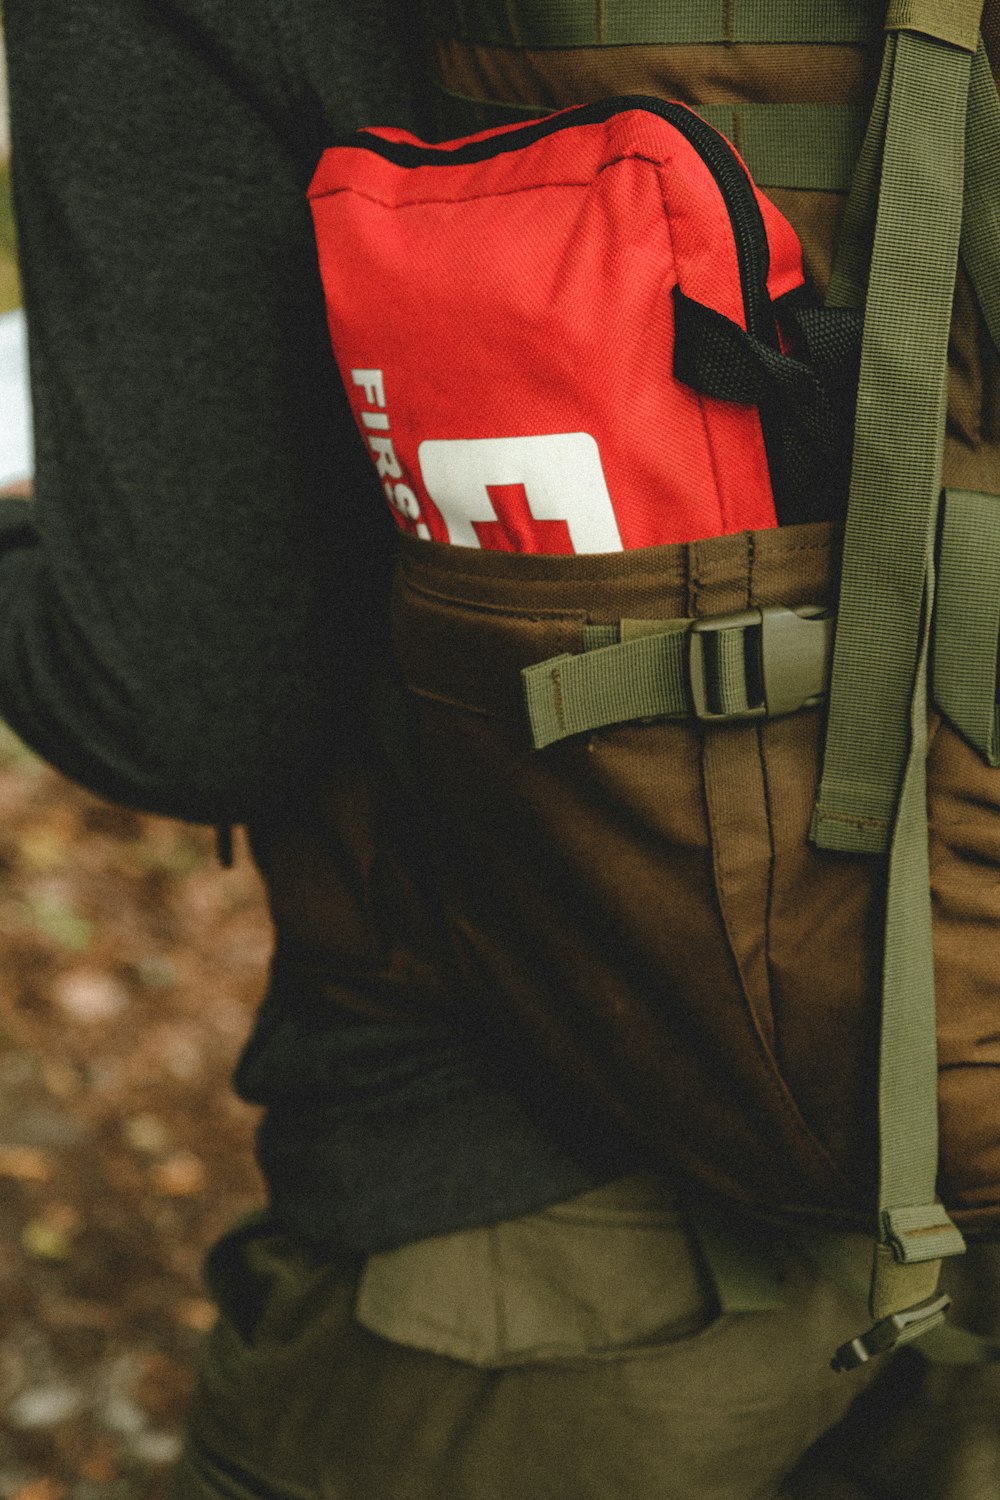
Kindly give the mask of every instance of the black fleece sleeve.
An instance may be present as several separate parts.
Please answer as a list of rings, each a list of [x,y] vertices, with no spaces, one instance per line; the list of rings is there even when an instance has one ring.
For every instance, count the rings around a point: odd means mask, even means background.
[[[268,822],[330,756],[364,744],[363,686],[383,615],[388,516],[373,470],[351,423],[329,346],[305,190],[323,146],[360,123],[411,124],[404,60],[414,53],[404,0],[4,0],[13,116],[15,190],[29,328],[37,455],[34,537],[22,503],[0,505],[0,712],[43,757],[110,798],[193,820]],[[271,1107],[259,1150],[277,1211],[293,1230],[341,1248],[370,1249],[533,1210],[626,1169],[622,1151],[568,1152],[548,1138],[460,1039],[433,1024],[367,1024],[306,992],[273,989],[241,1070],[241,1085]]]
[[[306,779],[351,730],[377,618],[386,535],[379,493],[349,419],[328,345],[305,189],[322,146],[364,120],[407,123],[406,46],[378,0],[266,0],[6,0],[15,198],[29,331],[36,442],[35,539],[17,516],[0,517],[0,713],[28,743],[67,774],[118,801],[198,821],[240,821]]]

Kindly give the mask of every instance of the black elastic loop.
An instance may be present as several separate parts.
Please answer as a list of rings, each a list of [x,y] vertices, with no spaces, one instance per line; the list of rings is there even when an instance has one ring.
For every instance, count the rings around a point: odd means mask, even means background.
[[[774,304],[775,314],[792,349],[787,354],[779,352],[715,310],[697,302],[674,287],[675,334],[674,374],[681,382],[703,394],[719,399],[758,407],[762,415],[776,509],[781,524],[839,518],[846,510],[862,324],[861,314],[852,309],[828,309],[811,303],[806,296],[794,293]]]

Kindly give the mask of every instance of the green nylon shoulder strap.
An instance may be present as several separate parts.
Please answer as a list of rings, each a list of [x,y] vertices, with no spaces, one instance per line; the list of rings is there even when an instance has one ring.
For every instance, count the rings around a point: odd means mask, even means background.
[[[854,852],[882,852],[888,848],[910,740],[909,716],[926,613],[925,586],[938,504],[946,401],[947,352],[962,213],[966,109],[971,63],[970,54],[920,35],[904,33],[888,37],[879,97],[885,130],[874,245],[868,289],[840,606],[823,774],[814,820],[814,836],[819,846]],[[879,148],[866,143],[861,166],[869,171]]]
[[[939,501],[947,384],[947,347],[962,218],[967,106],[973,57],[956,38],[975,47],[981,6],[953,0],[893,0],[887,18],[889,31],[880,86],[848,221],[848,247],[833,287],[833,298],[844,301],[863,280],[863,225],[874,219],[854,457],[824,767],[812,832],[820,847],[859,853],[889,852],[880,1075],[880,1230],[872,1281],[872,1313],[878,1320],[933,1296],[936,1259],[962,1250],[963,1239],[935,1199],[937,1164],[937,1050],[926,810],[926,701],[927,653],[934,587],[933,540]]]
[[[996,348],[1000,348],[1000,110],[996,87],[986,50],[980,42],[972,62],[965,132],[965,173],[960,252]],[[827,294],[828,305],[857,307],[864,304],[875,223],[891,75],[884,70],[860,150],[855,152],[856,165],[844,184],[851,187]],[[847,152],[846,145],[842,153],[828,152],[833,176],[833,161],[842,162]]]

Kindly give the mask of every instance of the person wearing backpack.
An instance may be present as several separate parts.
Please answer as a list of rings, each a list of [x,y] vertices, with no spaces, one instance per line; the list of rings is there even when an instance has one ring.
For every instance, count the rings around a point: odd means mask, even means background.
[[[627,1061],[536,1005],[519,964],[528,918],[490,860],[520,826],[514,785],[469,803],[466,766],[509,770],[496,743],[480,740],[472,760],[430,758],[387,662],[445,679],[419,683],[421,704],[470,694],[478,667],[441,628],[467,629],[464,568],[513,618],[548,563],[403,543],[410,572],[390,627],[388,591],[395,547],[384,492],[390,450],[359,441],[352,419],[383,442],[399,418],[365,364],[346,392],[331,354],[307,190],[324,149],[358,125],[393,125],[441,140],[606,95],[677,96],[716,119],[802,240],[806,269],[822,288],[881,53],[881,12],[816,9],[626,7],[616,21],[531,6],[439,9],[434,34],[395,4],[251,3],[232,13],[204,0],[74,6],[6,0],[16,199],[31,342],[37,461],[35,508],[4,509],[0,709],[18,733],[71,777],[128,804],[214,824],[245,823],[270,893],[277,937],[269,990],[236,1077],[242,1095],[267,1107],[258,1145],[270,1206],[222,1239],[207,1268],[222,1315],[206,1346],[177,1496],[578,1497],[930,1494],[979,1498],[997,1489],[993,1370],[931,1370],[912,1352],[897,1353],[837,1429],[879,1361],[834,1374],[828,1361],[867,1329],[869,1241],[860,1210],[829,1251],[815,1214],[801,1233],[731,1201],[772,1169],[747,1155],[747,1121],[728,1109],[746,1084],[692,1086],[667,1098],[674,1138],[646,1134],[658,1097],[641,1030]],[[971,495],[995,488],[995,357],[961,282],[947,483]],[[713,790],[714,850],[729,872],[728,939],[700,941],[694,882],[676,884],[675,913],[690,899],[689,972],[762,971],[744,903],[769,896],[739,836],[746,809]],[[831,860],[821,899],[854,936],[831,940],[820,987],[878,963],[873,911],[883,867]],[[705,618],[742,612],[738,567],[762,580],[788,538],[782,527],[693,542]],[[858,1151],[872,1173],[868,1103],[843,1099],[835,1043],[810,1085],[809,1124],[843,1137],[798,1147],[807,1166]],[[669,730],[719,756],[717,789],[752,772],[747,737],[682,725]],[[451,793],[492,818],[471,866],[455,842]],[[962,1323],[989,1335],[990,1255],[979,1251]],[[587,960],[638,971],[645,960],[598,922]],[[538,924],[536,978],[574,964],[555,922]],[[810,710],[786,719],[775,787],[821,719]],[[831,591],[816,532],[802,536],[800,590]],[[394,292],[365,306],[373,334],[394,328]],[[842,1034],[843,1050],[872,1059],[863,1017]],[[654,619],[653,576],[633,596],[635,619]],[[964,752],[940,730],[935,752],[948,772]],[[778,1160],[784,1146],[765,1119],[758,1144]],[[817,925],[785,907],[790,942]],[[545,859],[524,869],[524,889],[544,889]],[[683,616],[693,572],[672,582]],[[962,805],[958,771],[941,793]],[[613,1035],[597,1006],[592,1035]]]

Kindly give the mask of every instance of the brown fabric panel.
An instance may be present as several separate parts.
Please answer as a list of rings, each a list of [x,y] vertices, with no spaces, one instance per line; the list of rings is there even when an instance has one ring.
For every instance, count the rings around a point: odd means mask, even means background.
[[[804,269],[821,296],[825,293],[833,262],[834,249],[846,202],[846,196],[838,193],[769,187],[767,195],[792,224],[802,244]]]
[[[732,612],[747,600],[751,542],[745,534],[702,544],[601,557],[525,559],[417,544],[405,546],[395,613],[396,655],[411,691],[420,783],[436,815],[445,906],[463,948],[473,994],[482,995],[506,1034],[601,1101],[617,1122],[660,1155],[725,1194],[772,1206],[791,1203],[860,1224],[862,1197],[819,1139],[807,1128],[771,1053],[763,956],[770,842],[756,734],[751,731],[742,820],[738,788],[725,786],[731,767],[702,764],[703,736],[692,724],[629,725],[532,753],[521,720],[485,716],[503,712],[495,686],[508,647],[511,667],[567,647],[568,615],[589,596],[591,620]],[[823,597],[830,584],[826,527],[760,533],[753,539],[764,597],[798,604]],[[442,684],[456,666],[476,713],[443,702]],[[753,970],[749,997],[720,915],[717,863],[738,958]],[[714,835],[706,819],[706,771],[716,803]]]
[[[676,99],[689,104],[759,102],[844,104],[856,101],[870,84],[870,54],[858,46],[732,45],[664,45],[532,50],[495,47],[442,38],[435,41],[437,76],[443,88],[470,99],[538,108],[539,112],[620,94],[647,94]]]
[[[756,725],[733,725],[702,737],[702,771],[715,883],[727,939],[740,974],[748,1006],[766,1047],[773,1052],[776,1044],[765,943],[773,857],[760,749],[760,734]]]
[[[807,841],[816,785],[807,768],[819,764],[824,724],[821,714],[802,713],[769,723],[761,736],[773,849],[767,944],[767,959],[778,1064],[789,1080],[804,1118],[825,1137],[837,1159],[858,1161],[864,1174],[875,1175],[877,1072],[885,861],[820,852]],[[850,1057],[851,1067],[817,1065],[817,1060]]]
[[[406,542],[394,610],[397,655],[409,689],[421,784],[435,814],[445,905],[474,982],[467,984],[514,1045],[571,1080],[661,1160],[729,1197],[855,1225],[875,1179],[875,1094],[885,863],[817,851],[806,839],[821,750],[822,715],[810,712],[759,725],[632,724],[531,752],[512,680],[525,662],[578,646],[582,621],[722,614],[753,605],[831,601],[835,584],[830,528],[803,526],[602,558],[525,558]],[[935,893],[942,921],[954,890],[976,892],[941,932],[942,1103],[947,1200],[966,1229],[997,1224],[1000,1174],[995,1102],[1000,1052],[1000,971],[989,945],[976,946],[975,931],[1000,926],[995,887],[981,872],[1000,867],[1000,852],[974,844],[993,835],[970,816],[988,797],[1000,808],[995,779],[946,727],[938,729],[931,769],[936,834]],[[964,797],[971,831],[960,830],[954,809]]]

